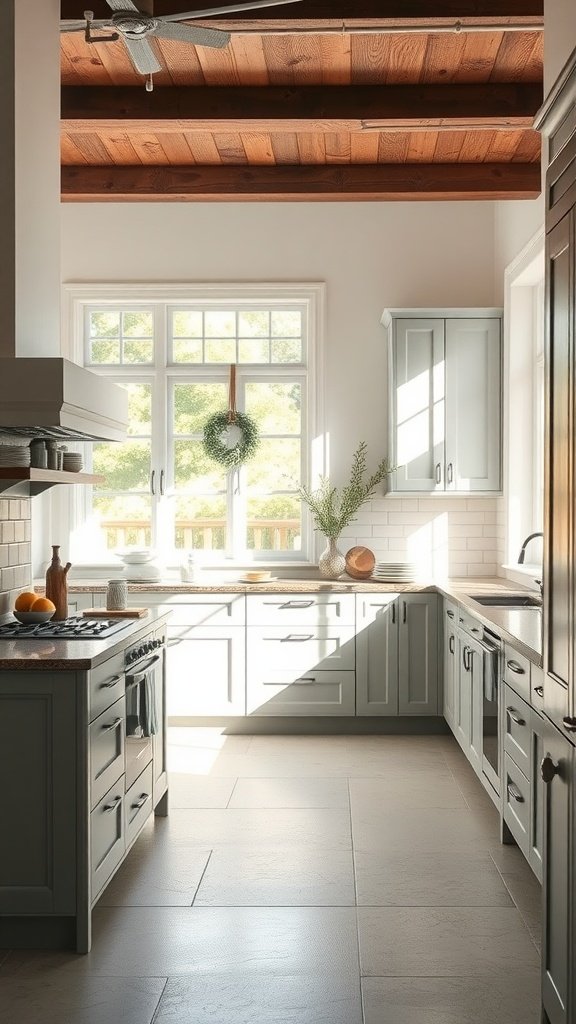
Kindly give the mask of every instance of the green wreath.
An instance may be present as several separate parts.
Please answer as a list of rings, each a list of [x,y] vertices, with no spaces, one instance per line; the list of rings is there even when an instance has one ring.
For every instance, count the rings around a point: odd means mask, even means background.
[[[208,456],[228,469],[233,469],[239,466],[254,456],[258,448],[260,439],[257,425],[249,416],[235,411],[233,421],[228,410],[213,415],[204,426],[203,437],[203,444],[204,450]],[[241,437],[234,446],[228,447],[223,439],[224,432],[231,426],[235,426],[241,431]]]

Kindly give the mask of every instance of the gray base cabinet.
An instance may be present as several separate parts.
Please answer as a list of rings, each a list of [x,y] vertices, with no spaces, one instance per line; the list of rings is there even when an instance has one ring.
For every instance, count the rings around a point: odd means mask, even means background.
[[[438,599],[436,594],[404,594],[400,599],[398,658],[398,681],[399,693],[398,706],[400,715],[436,715],[438,711]]]

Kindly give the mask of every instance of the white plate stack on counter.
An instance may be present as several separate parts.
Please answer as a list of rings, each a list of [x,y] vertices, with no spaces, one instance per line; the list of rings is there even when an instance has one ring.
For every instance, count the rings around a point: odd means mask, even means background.
[[[382,582],[409,583],[414,582],[416,575],[416,567],[415,563],[405,562],[396,563],[388,562],[378,562],[372,573],[372,579]]]

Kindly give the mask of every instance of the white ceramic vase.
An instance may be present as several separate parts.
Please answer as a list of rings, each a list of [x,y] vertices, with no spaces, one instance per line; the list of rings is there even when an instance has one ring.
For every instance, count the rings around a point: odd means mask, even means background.
[[[320,556],[318,564],[319,572],[322,577],[329,579],[337,579],[344,573],[346,564],[344,555],[339,550],[337,546],[337,542],[335,538],[327,538],[327,546]]]

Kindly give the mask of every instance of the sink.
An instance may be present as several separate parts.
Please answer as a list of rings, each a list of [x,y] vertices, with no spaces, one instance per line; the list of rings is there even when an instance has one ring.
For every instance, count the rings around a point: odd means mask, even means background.
[[[542,606],[542,602],[540,597],[536,595],[523,595],[504,594],[500,595],[468,595],[471,599],[484,606],[510,608],[530,608],[540,610]]]

